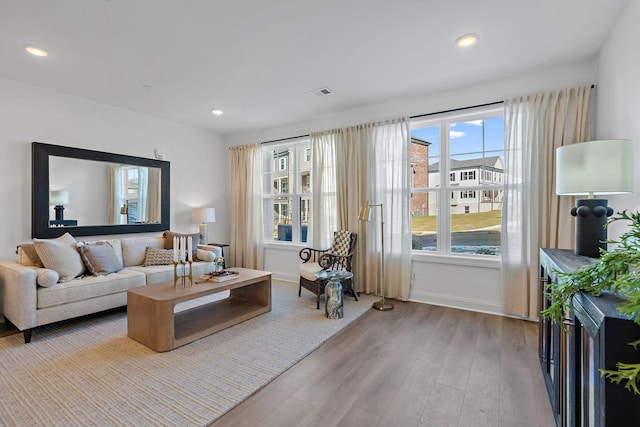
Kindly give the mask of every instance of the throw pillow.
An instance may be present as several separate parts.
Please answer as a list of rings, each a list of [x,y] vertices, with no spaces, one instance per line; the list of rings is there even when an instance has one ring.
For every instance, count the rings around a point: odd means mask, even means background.
[[[83,243],[79,245],[81,257],[90,273],[95,276],[105,275],[122,270],[123,266],[121,259],[119,259],[111,243],[104,241],[98,241],[100,242]]]
[[[173,238],[176,237],[192,237],[192,254],[194,261],[197,257],[197,247],[200,242],[200,233],[198,232],[190,234],[176,233],[168,230],[163,233],[163,235],[165,238],[165,249],[173,249]]]
[[[206,262],[212,262],[214,261],[216,257],[216,253],[214,252],[202,249],[198,249],[197,252],[197,260],[203,261]]]
[[[24,266],[33,266],[43,268],[44,266],[35,249],[33,243],[25,243],[17,247],[18,263]]]
[[[329,252],[336,255],[345,256],[349,254],[351,239],[351,232],[344,230],[339,230],[334,233],[334,240],[331,248]]]
[[[146,248],[144,263],[143,261],[143,266],[164,265],[172,264],[174,259],[173,249],[165,249],[150,247]]]
[[[37,278],[36,280],[38,285],[44,287],[49,287],[55,285],[59,280],[60,276],[56,271],[48,269],[42,268],[37,270]]]
[[[79,276],[85,272],[85,266],[78,251],[77,242],[69,233],[65,234],[55,239],[34,239],[34,246],[38,255],[42,261],[45,268],[56,271],[60,277],[59,282],[65,282]]]

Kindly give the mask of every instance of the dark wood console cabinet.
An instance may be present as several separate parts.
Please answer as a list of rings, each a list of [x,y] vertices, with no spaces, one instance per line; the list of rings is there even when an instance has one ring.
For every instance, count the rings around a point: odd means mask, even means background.
[[[604,294],[600,298],[581,293],[573,299],[573,311],[567,314],[563,322],[567,331],[558,324],[542,318],[539,323],[539,356],[557,426],[623,426],[640,425],[640,397],[600,376],[599,369],[614,369],[618,361],[636,363],[640,361],[640,351],[635,351],[628,343],[640,338],[640,326],[621,317],[614,306],[621,300],[614,295]],[[558,283],[557,272],[570,273],[597,260],[575,255],[572,250],[550,249],[540,249],[541,287],[539,306],[543,309],[548,307],[550,302],[543,292],[545,283]]]

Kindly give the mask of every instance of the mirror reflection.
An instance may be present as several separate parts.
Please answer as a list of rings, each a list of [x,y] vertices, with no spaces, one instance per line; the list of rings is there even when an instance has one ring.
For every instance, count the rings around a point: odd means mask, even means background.
[[[166,161],[78,148],[32,142],[33,165],[32,170],[32,237],[43,238],[56,238],[68,231],[74,236],[107,235],[164,231],[169,228],[170,206],[170,163]]]
[[[54,156],[50,156],[49,161],[50,198],[49,227],[72,226],[120,225],[153,224],[161,223],[161,172],[160,168]]]

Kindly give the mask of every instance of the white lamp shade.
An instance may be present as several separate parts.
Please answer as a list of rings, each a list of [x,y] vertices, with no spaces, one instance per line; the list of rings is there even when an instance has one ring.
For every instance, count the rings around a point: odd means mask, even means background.
[[[559,147],[556,151],[556,195],[597,195],[629,193],[633,191],[633,144],[631,140],[598,140]]]
[[[200,224],[208,223],[212,223],[216,221],[215,214],[215,208],[194,208],[192,212],[192,221],[195,223],[202,223]]]
[[[67,191],[50,191],[50,205],[64,205],[69,203],[69,192]]]

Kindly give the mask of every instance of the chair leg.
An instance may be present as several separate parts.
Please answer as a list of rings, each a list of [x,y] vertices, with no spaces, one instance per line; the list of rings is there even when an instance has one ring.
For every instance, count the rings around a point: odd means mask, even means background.
[[[28,329],[23,331],[25,345],[31,342],[32,334],[32,329]]]
[[[301,294],[302,284],[300,281],[299,286],[299,295],[297,296],[301,297]]]

